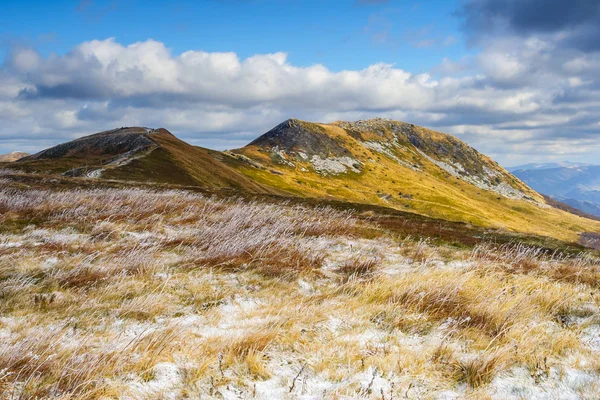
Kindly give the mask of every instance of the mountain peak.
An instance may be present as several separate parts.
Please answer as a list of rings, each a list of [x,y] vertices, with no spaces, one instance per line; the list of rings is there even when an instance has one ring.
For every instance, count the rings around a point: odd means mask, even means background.
[[[115,156],[125,153],[142,151],[157,146],[150,136],[163,131],[144,127],[122,127],[85,136],[84,136],[69,142],[63,143],[19,160],[24,161],[64,158],[106,157]]]
[[[198,186],[209,188],[243,189],[248,191],[277,193],[276,190],[266,189],[240,173],[224,162],[225,154],[191,145],[179,139],[165,128],[131,127],[121,127],[84,136],[55,146],[28,157],[22,159],[10,166],[21,171],[49,174],[60,174],[71,177],[101,178],[119,180]]]
[[[263,159],[257,161],[279,165],[330,176],[349,174],[368,175],[367,171],[372,171],[382,167],[408,169],[423,176],[427,174],[442,175],[466,182],[480,189],[492,191],[504,197],[516,199],[527,199],[542,202],[541,197],[517,180],[496,163],[456,137],[417,126],[409,123],[382,118],[374,118],[350,122],[338,121],[327,124],[314,123],[292,119],[286,120],[252,142],[240,152]],[[385,176],[372,177],[383,180]],[[267,153],[268,157],[258,156]],[[387,164],[393,162],[394,167]]]
[[[279,124],[269,131],[251,142],[248,146],[254,146],[273,151],[276,153],[280,151],[291,153],[301,152],[311,155],[317,155],[323,157],[348,155],[349,151],[336,140],[326,133],[326,129],[320,124],[303,121],[291,118]]]
[[[402,123],[401,121],[397,121],[387,118],[377,117],[367,119],[362,119],[354,121],[349,121],[339,120],[334,122],[333,124],[342,125],[361,126],[378,125],[376,124]]]

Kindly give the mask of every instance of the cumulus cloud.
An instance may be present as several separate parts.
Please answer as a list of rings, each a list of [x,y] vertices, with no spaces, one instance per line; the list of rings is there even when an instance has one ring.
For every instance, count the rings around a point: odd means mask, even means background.
[[[290,63],[285,53],[259,54],[243,59],[236,54],[190,50],[174,55],[163,43],[153,40],[124,45],[111,38],[81,43],[66,54],[43,57],[32,49],[17,49],[10,54],[0,72],[0,117],[5,123],[0,126],[0,142],[4,151],[17,150],[31,151],[84,134],[120,126],[163,126],[192,143],[218,148],[239,147],[288,117],[325,121],[383,116],[412,122],[456,134],[484,152],[511,163],[519,158],[579,156],[584,145],[593,151],[598,149],[600,86],[596,72],[600,66],[598,53],[560,47],[549,38],[526,36],[517,41],[502,37],[495,38],[478,54],[455,64],[447,59],[434,78],[429,73],[412,74],[395,65],[375,64],[361,70],[332,71],[322,65],[299,67]]]

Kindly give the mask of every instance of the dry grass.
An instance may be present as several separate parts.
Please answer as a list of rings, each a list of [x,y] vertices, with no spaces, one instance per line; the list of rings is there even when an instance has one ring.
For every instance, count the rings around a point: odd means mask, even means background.
[[[457,361],[454,366],[456,371],[456,379],[460,382],[464,382],[474,389],[490,383],[496,374],[502,367],[506,356],[503,351],[496,351],[492,353],[486,352],[466,361]]]
[[[515,274],[531,274],[541,276],[546,276],[556,281],[561,281],[576,284],[584,284],[596,288],[600,283],[600,261],[584,252],[574,256],[567,256],[558,252],[549,252],[542,249],[521,244],[502,245],[498,248],[488,245],[478,245],[472,251],[472,258],[498,266],[505,271]]]
[[[380,260],[376,258],[372,257],[364,256],[360,256],[348,260],[338,267],[337,271],[345,276],[346,281],[354,279],[367,278],[372,277],[374,274],[378,265],[380,264]]]
[[[296,398],[300,397],[435,398],[451,394],[459,398],[512,398],[511,391],[525,390],[523,397],[534,398],[537,390],[591,398],[599,383],[598,260],[588,254],[569,256],[515,244],[504,246],[482,245],[467,251],[434,245],[424,240],[398,239],[372,223],[329,208],[209,198],[187,192],[113,189],[55,191],[2,189],[0,195],[0,398],[106,399],[111,398]]]

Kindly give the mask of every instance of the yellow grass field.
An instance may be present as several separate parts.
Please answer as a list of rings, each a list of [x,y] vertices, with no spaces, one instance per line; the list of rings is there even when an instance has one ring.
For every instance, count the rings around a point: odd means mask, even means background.
[[[0,399],[124,399],[271,398],[460,399],[594,398],[600,390],[600,297],[598,290],[600,263],[596,252],[542,249],[515,242],[457,246],[399,235],[379,224],[377,215],[287,202],[218,198],[180,190],[120,188],[74,188],[59,190],[24,188],[3,177],[0,204]]]

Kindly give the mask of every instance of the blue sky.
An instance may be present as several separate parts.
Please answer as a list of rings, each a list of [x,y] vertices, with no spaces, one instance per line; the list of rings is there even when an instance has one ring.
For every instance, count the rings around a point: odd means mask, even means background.
[[[418,72],[435,67],[443,57],[458,58],[466,51],[459,29],[460,20],[452,15],[458,7],[454,1],[398,1],[361,3],[350,0],[212,0],[167,2],[161,1],[110,0],[56,1],[23,1],[5,0],[0,18],[5,53],[10,47],[5,44],[17,44],[34,47],[44,55],[65,53],[83,41],[113,37],[120,43],[131,43],[151,38],[161,41],[176,54],[192,49],[214,52],[233,51],[243,58],[256,54],[284,51],[289,54],[289,61],[295,65],[305,66],[320,63],[335,71],[347,69],[361,69],[378,62],[397,64],[407,71]]]
[[[82,135],[119,126],[164,126],[191,143],[218,149],[240,147],[284,119],[291,117],[323,122],[383,117],[407,121],[456,135],[507,166],[532,161],[568,160],[597,163],[600,152],[600,79],[597,72],[600,68],[600,2],[596,0],[435,0],[431,1],[379,0],[215,0],[166,2],[126,0],[30,1],[3,0],[0,16],[0,120],[0,153],[16,150],[32,152]]]

